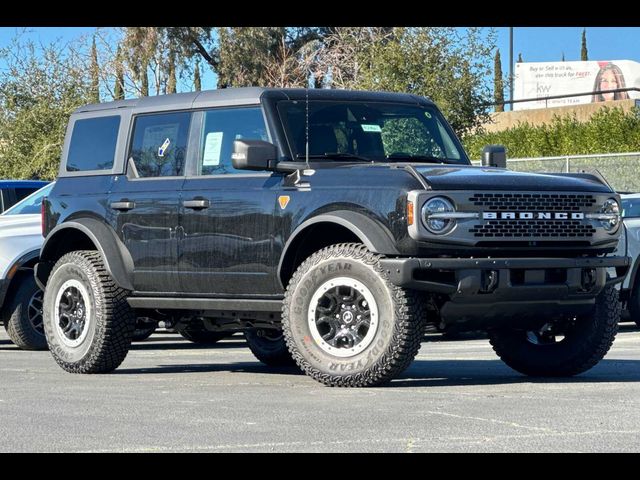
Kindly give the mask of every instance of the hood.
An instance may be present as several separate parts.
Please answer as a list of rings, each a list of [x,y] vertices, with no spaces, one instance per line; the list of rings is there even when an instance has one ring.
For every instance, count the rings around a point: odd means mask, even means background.
[[[27,236],[42,235],[41,230],[41,218],[40,214],[29,214],[27,215],[0,215],[0,238],[15,238]]]
[[[572,176],[565,174],[542,174],[518,172],[497,168],[468,166],[414,165],[416,169],[430,186],[434,190],[490,190],[513,191],[544,191],[599,192],[604,193],[611,192],[611,189],[599,181],[597,177],[587,174],[572,174],[578,176]]]

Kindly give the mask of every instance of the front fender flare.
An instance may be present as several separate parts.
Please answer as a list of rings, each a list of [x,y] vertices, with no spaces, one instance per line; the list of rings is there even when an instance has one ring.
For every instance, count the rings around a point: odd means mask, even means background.
[[[295,229],[286,242],[278,265],[277,275],[280,279],[284,260],[287,256],[289,249],[296,239],[306,231],[310,226],[322,223],[331,223],[339,225],[351,231],[371,252],[388,255],[398,255],[401,253],[396,249],[395,241],[390,231],[383,225],[379,222],[361,213],[347,210],[339,210],[311,217],[302,223]]]

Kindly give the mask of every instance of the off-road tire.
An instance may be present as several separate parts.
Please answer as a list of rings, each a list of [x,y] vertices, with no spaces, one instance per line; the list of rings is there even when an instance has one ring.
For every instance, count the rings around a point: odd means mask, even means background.
[[[295,363],[289,351],[282,332],[275,330],[268,330],[252,329],[244,332],[248,347],[256,358],[261,362],[269,366],[279,367],[284,366],[293,366]]]
[[[522,330],[508,329],[490,331],[490,342],[497,355],[512,369],[529,376],[553,377],[564,377],[576,375],[588,370],[597,364],[606,354],[612,345],[616,335],[621,311],[617,290],[612,287],[606,287],[597,298],[595,308],[592,314],[576,319],[571,329],[567,331],[561,342],[545,345],[538,345],[527,340],[526,332]]]
[[[298,365],[307,375],[328,386],[351,387],[369,387],[386,383],[404,371],[414,359],[420,347],[425,328],[425,312],[418,296],[412,291],[398,287],[390,282],[379,261],[381,257],[371,252],[362,244],[350,243],[330,246],[313,254],[300,265],[289,282],[283,304],[282,322],[285,339],[292,357]],[[323,284],[339,277],[353,279],[364,285],[375,299],[379,320],[373,339],[364,349],[347,358],[332,355],[314,339],[309,322],[309,312],[311,300]]]
[[[3,310],[4,324],[7,334],[15,345],[24,350],[45,350],[48,348],[46,338],[43,331],[39,331],[30,319],[31,311],[34,307],[30,306],[39,294],[42,300],[42,293],[37,285],[33,276],[33,271],[20,273],[20,274],[13,279],[8,301]]]
[[[205,329],[185,329],[179,331],[180,335],[187,340],[193,343],[201,345],[213,345],[230,335],[229,333],[225,332],[215,332],[209,331]]]
[[[100,254],[95,251],[74,251],[61,257],[53,268],[47,284],[44,297],[44,326],[51,353],[58,364],[67,372],[88,374],[110,372],[117,368],[124,360],[129,350],[136,322],[136,318],[126,299],[128,292],[117,285],[106,270]],[[83,299],[92,313],[87,317],[84,329],[88,328],[86,336],[78,346],[72,347],[63,342],[59,329],[55,325],[56,296],[67,281],[76,281],[86,288],[89,298]]]

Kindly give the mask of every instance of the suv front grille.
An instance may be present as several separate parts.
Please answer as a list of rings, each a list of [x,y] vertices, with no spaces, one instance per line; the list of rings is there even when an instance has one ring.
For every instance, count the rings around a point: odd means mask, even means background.
[[[476,237],[520,238],[526,237],[564,238],[587,237],[592,237],[596,230],[590,225],[586,225],[578,220],[490,220],[483,224],[476,224],[468,231]]]
[[[490,211],[521,211],[534,212],[538,211],[555,212],[565,212],[580,211],[591,208],[596,204],[596,200],[594,196],[585,194],[537,194],[533,193],[529,194],[493,193],[477,193],[468,199],[475,207],[483,207]],[[566,221],[563,225],[567,225]]]

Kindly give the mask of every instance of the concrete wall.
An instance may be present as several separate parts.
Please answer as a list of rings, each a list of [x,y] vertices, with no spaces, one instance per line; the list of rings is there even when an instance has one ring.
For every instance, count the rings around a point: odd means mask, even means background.
[[[491,114],[491,122],[484,125],[487,132],[495,132],[505,130],[515,126],[519,123],[527,123],[536,126],[551,122],[554,116],[562,116],[575,114],[579,121],[586,121],[597,111],[605,106],[610,108],[619,107],[626,111],[632,109],[636,104],[636,100],[631,99],[627,100],[618,100],[600,103],[592,103],[580,105],[515,111],[501,112],[496,112]]]

